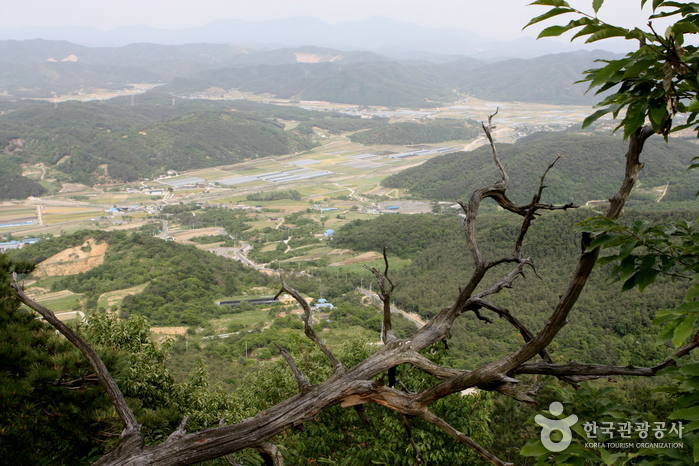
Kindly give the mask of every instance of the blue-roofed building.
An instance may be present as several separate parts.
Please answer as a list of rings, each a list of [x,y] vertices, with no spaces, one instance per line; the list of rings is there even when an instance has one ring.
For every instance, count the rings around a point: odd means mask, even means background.
[[[324,233],[324,236],[327,237],[334,235],[335,231],[331,229],[327,229]]]
[[[0,252],[2,252],[6,251],[10,249],[18,249],[22,246],[20,246],[20,241],[14,240],[12,240],[12,241],[0,243]]]
[[[334,309],[334,305],[330,304],[332,303],[327,302],[327,300],[323,298],[320,298],[317,303],[315,307],[321,309],[321,308],[325,308]]]

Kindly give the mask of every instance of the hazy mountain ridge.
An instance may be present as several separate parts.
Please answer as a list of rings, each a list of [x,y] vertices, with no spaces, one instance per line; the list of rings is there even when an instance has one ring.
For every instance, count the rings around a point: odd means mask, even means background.
[[[515,57],[528,58],[546,54],[576,50],[586,47],[546,39],[538,41],[528,38],[506,41],[481,37],[465,29],[425,27],[419,25],[376,16],[364,20],[347,22],[331,25],[316,18],[302,16],[274,20],[254,21],[220,19],[198,27],[175,29],[160,29],[141,24],[119,27],[106,31],[86,26],[0,28],[0,40],[27,40],[39,37],[52,40],[65,40],[91,46],[118,46],[144,42],[171,45],[198,43],[233,44],[257,48],[280,48],[305,46],[309,45],[347,50],[369,50],[381,53],[419,51],[446,54],[466,54],[488,59]]]
[[[464,93],[494,100],[519,101],[565,104],[575,105],[583,103],[594,104],[602,99],[592,93],[585,95],[588,87],[586,83],[574,84],[583,77],[584,70],[604,66],[595,62],[596,60],[618,58],[615,54],[600,50],[590,52],[580,51],[575,52],[547,55],[530,59],[515,59],[482,65],[463,59],[454,64],[448,63],[438,67],[452,86]],[[465,68],[468,72],[459,72]]]
[[[115,48],[90,48],[63,41],[0,41],[0,87],[14,97],[47,97],[89,91],[93,89],[122,89],[141,83],[167,83],[163,90],[180,95],[205,93],[211,88],[270,94],[283,98],[326,101],[351,104],[414,107],[440,106],[459,99],[453,90],[483,99],[537,102],[559,104],[589,104],[598,100],[593,96],[584,96],[585,86],[570,85],[582,77],[582,71],[595,66],[594,59],[614,56],[604,51],[577,52],[526,59],[517,59],[491,63],[464,56],[435,55],[435,62],[429,62],[431,54],[417,54],[420,60],[396,60],[368,51],[346,51],[312,46],[263,51],[218,44],[190,44],[178,46],[165,46],[154,44],[136,44]]]

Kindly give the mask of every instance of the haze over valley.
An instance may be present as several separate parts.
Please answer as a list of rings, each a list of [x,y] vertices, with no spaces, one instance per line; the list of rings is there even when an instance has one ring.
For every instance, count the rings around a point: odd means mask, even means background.
[[[614,82],[599,94],[588,90],[585,71],[622,58],[629,45],[598,48],[514,34],[474,32],[447,19],[455,4],[444,1],[444,26],[426,13],[422,22],[406,13],[396,19],[377,14],[331,20],[338,12],[300,1],[298,16],[261,18],[253,6],[242,5],[239,18],[199,16],[172,26],[139,24],[137,10],[131,23],[80,23],[81,14],[51,22],[38,13],[35,21],[0,27],[0,267],[17,272],[25,294],[87,338],[114,373],[151,447],[184,436],[181,416],[189,416],[192,432],[251,420],[289,398],[307,396],[344,364],[349,375],[360,362],[406,338],[433,325],[480,271],[503,274],[501,281],[474,285],[478,305],[462,303],[444,336],[422,351],[417,366],[404,362],[360,383],[406,397],[513,354],[549,324],[576,261],[607,236],[580,232],[586,219],[606,211],[625,176],[624,109],[583,126],[601,99],[620,88]],[[691,284],[663,258],[664,273],[636,289],[628,267],[596,266],[575,307],[548,349],[533,353],[539,364],[564,365],[572,360],[633,371],[666,363],[676,348],[658,340],[657,316],[681,302]],[[487,464],[482,458],[417,415],[404,416],[368,399],[338,397],[331,408],[274,437],[287,464],[413,464],[416,454],[428,464]],[[541,429],[527,421],[561,396],[611,397],[667,419],[671,398],[651,390],[655,385],[623,376],[581,384],[581,378],[504,372],[499,377],[435,403],[434,411],[499,457],[517,464],[532,464],[519,453],[538,439]],[[20,379],[0,383],[0,394],[19,393],[36,423],[21,430],[24,412],[0,434],[0,454],[17,444],[28,463],[59,457],[74,464],[91,464],[118,444],[122,422],[105,397],[93,407],[100,386],[81,357],[56,348],[60,378],[20,393]],[[699,171],[686,169],[697,161],[697,137],[690,125],[667,136],[651,135],[643,146],[643,169],[628,195],[621,220],[638,241],[620,261],[645,246],[642,227],[695,218]],[[85,407],[61,417],[31,397],[45,389],[87,398]],[[20,328],[0,318],[0,354],[15,362]],[[53,351],[54,334],[25,307],[10,310]],[[264,464],[267,438],[227,459],[241,465]],[[609,270],[624,276],[625,299],[618,298],[622,283],[610,284]],[[657,108],[694,108],[679,98]],[[59,433],[75,431],[70,442],[58,443]],[[53,452],[50,443],[66,444],[65,451]],[[674,126],[688,122],[679,110]],[[491,261],[479,264],[475,248]],[[324,359],[335,351],[342,364]],[[502,11],[502,22],[509,25],[511,12]]]

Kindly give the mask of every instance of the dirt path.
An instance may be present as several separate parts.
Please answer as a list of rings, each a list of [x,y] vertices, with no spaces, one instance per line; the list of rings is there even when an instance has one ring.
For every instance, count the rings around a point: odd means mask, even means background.
[[[669,180],[667,184],[664,188],[661,195],[660,196],[657,201],[659,203],[661,200],[666,194],[669,187]]]

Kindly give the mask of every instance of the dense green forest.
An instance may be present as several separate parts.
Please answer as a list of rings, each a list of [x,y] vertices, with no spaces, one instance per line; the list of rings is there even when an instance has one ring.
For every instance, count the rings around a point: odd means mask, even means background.
[[[407,122],[394,124],[356,133],[349,136],[352,142],[367,144],[391,144],[395,145],[410,144],[435,143],[454,140],[475,138],[478,133],[478,124],[472,120],[440,119],[435,119],[422,123]]]
[[[19,157],[15,155],[0,155],[0,200],[11,199],[24,199],[30,196],[40,196],[46,192],[46,189],[39,183],[21,175],[22,171],[21,167],[16,160]]]
[[[0,103],[0,147],[6,147],[11,141],[19,139],[26,141],[26,147],[13,159],[19,163],[42,162],[61,171],[65,180],[92,184],[101,179],[127,181],[157,174],[173,167],[183,170],[235,163],[245,159],[282,154],[308,149],[315,145],[312,131],[285,131],[285,125],[277,119],[308,121],[336,117],[340,115],[240,101],[233,102],[193,101],[176,99],[174,106],[172,96],[156,92],[151,92],[136,97],[133,107],[128,98],[118,98],[103,102],[65,102],[56,106],[38,102],[31,104]]]
[[[196,248],[164,241],[158,238],[136,234],[129,236],[121,232],[109,233],[87,230],[53,239],[45,240],[13,253],[13,257],[22,260],[37,261],[65,248],[82,244],[89,237],[108,242],[108,250],[103,264],[87,272],[65,277],[52,283],[53,290],[67,289],[86,295],[88,308],[96,307],[99,296],[104,293],[147,283],[146,289],[141,293],[125,298],[122,308],[124,318],[130,314],[145,315],[153,324],[168,325],[173,324],[198,325],[227,310],[215,304],[217,298],[234,295],[252,286],[265,286],[272,278],[241,264]]]
[[[513,144],[498,144],[498,152],[511,177],[508,192],[509,198],[518,203],[528,203],[539,186],[541,175],[559,153],[563,156],[547,174],[543,202],[562,204],[569,203],[583,204],[591,200],[606,200],[616,192],[623,173],[623,160],[620,156],[627,151],[621,136],[608,136],[556,133],[539,133],[537,137]],[[384,179],[381,185],[393,188],[407,188],[413,197],[450,201],[469,197],[474,190],[497,179],[498,175],[490,147],[484,146],[470,152],[458,152],[431,159],[419,166],[408,169]],[[665,186],[670,184],[660,204],[694,200],[699,178],[695,171],[686,172],[692,158],[696,156],[696,144],[671,138],[667,144],[658,135],[646,143],[642,158],[645,166],[638,183],[630,198],[629,206],[655,204]]]
[[[411,258],[411,263],[391,274],[397,287],[393,295],[397,306],[429,318],[453,301],[472,271],[472,260],[458,216],[410,215],[390,215],[367,221],[354,221],[337,231],[332,242],[334,247],[350,248],[357,251],[379,251],[386,243],[389,257]],[[602,267],[592,277],[569,320],[550,348],[555,361],[577,360],[603,364],[619,364],[650,365],[668,356],[670,349],[655,346],[657,329],[650,326],[657,310],[673,307],[682,299],[687,286],[662,278],[645,293],[628,292],[619,300],[620,285],[607,286],[607,272]],[[524,244],[525,254],[533,259],[539,279],[533,272],[525,272],[526,278],[518,279],[511,290],[505,290],[494,298],[495,303],[508,308],[535,333],[543,326],[572,272],[571,266],[579,253],[579,237],[574,232],[574,225],[587,217],[589,211],[570,211],[544,215],[535,221]],[[509,324],[498,318],[491,324],[485,323],[468,314],[456,321],[451,331],[451,361],[457,368],[472,369],[515,350],[522,343],[521,335]],[[478,218],[479,244],[488,260],[493,260],[513,253],[508,247],[513,244],[520,227],[519,219],[508,213],[489,213]],[[670,218],[694,218],[697,211],[675,212],[638,212],[631,210],[624,217],[624,223],[640,219],[659,224],[669,223]],[[501,266],[491,272],[493,283],[508,271],[507,266]]]
[[[313,127],[324,129],[328,131],[332,134],[340,134],[346,132],[356,131],[384,126],[389,122],[384,118],[374,117],[370,119],[366,119],[358,117],[348,117],[346,118],[339,118],[317,119],[301,122],[296,128],[297,131],[304,132],[311,132]]]

